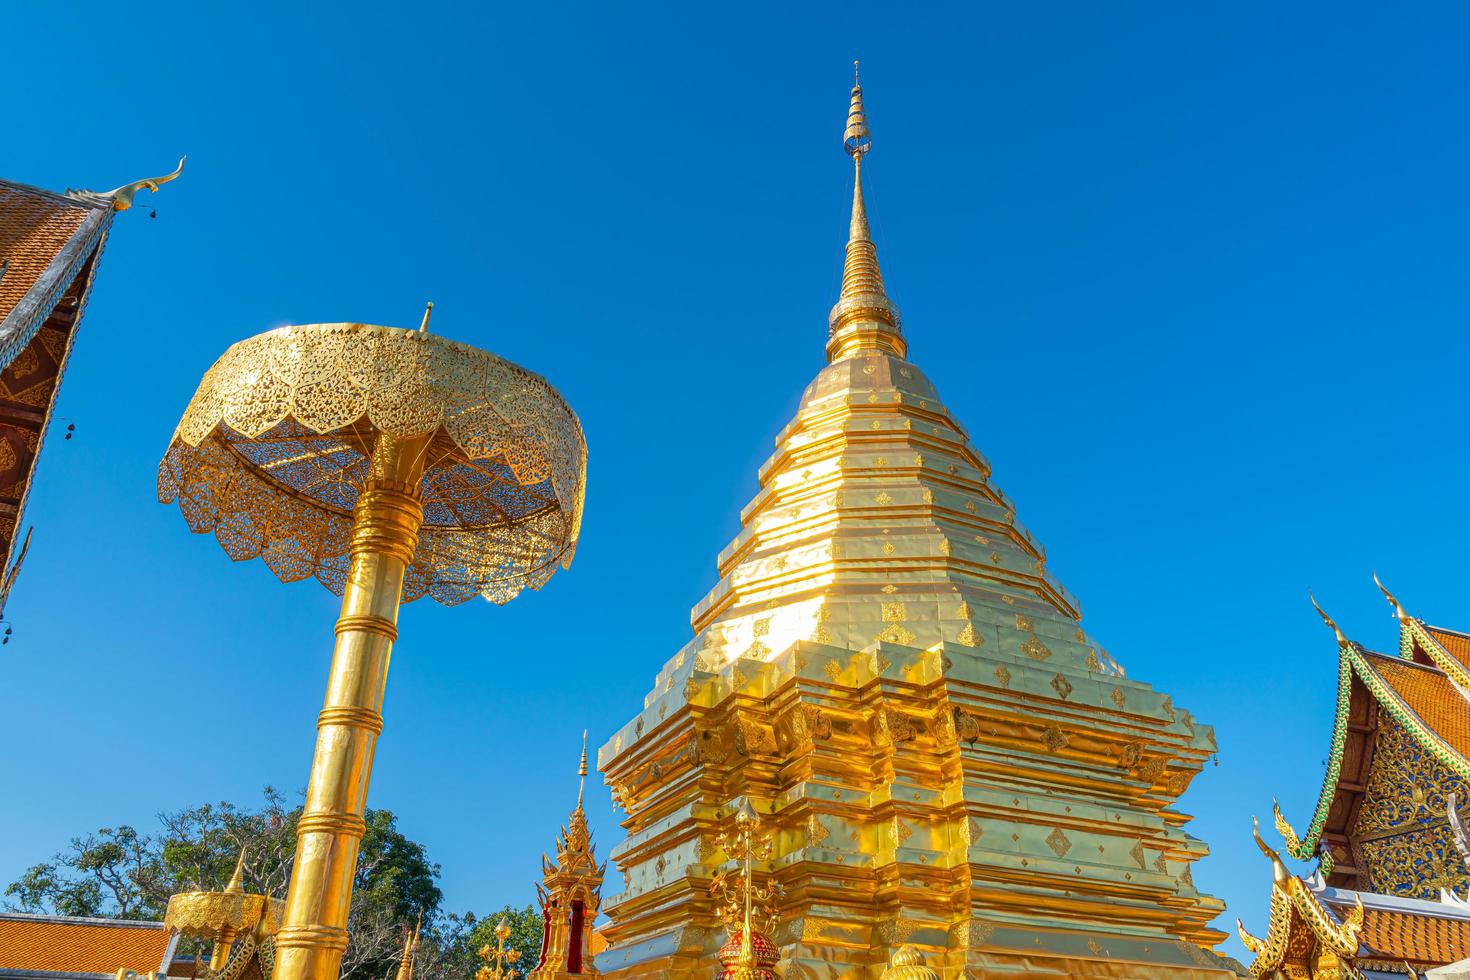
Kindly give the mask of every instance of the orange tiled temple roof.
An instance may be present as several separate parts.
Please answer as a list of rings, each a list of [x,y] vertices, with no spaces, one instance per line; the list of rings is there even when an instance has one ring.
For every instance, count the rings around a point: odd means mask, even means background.
[[[121,967],[141,973],[166,969],[166,960],[172,956],[173,939],[160,923],[153,922],[36,916],[5,913],[0,915],[0,972],[60,972],[104,975],[111,978]]]
[[[86,217],[96,213],[96,209],[43,191],[0,183],[0,261],[8,261],[8,267],[0,282],[0,322],[15,309],[18,302],[32,289],[81,227]]]
[[[1470,705],[1445,673],[1435,668],[1380,654],[1366,654],[1365,659],[1404,702],[1438,737],[1463,756],[1470,757]]]

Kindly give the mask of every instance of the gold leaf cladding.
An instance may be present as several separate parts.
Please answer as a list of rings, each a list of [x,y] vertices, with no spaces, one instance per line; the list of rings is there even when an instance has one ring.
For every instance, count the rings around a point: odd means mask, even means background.
[[[879,491],[875,498],[876,503],[880,505],[886,505],[892,502],[892,497],[885,491]]]
[[[1018,630],[1029,632],[1034,630],[1034,625],[1030,616],[1023,613],[1017,612],[1015,615],[1015,625]]]
[[[1179,878],[1180,883],[1190,887],[1194,887],[1192,875],[1192,870],[1190,865],[1186,864]]]
[[[948,556],[952,554],[952,545],[948,538],[941,538],[938,548],[941,555]]]
[[[905,943],[912,935],[916,928],[916,922],[901,918],[881,924],[878,931],[880,938],[885,945],[892,946]]]
[[[1064,857],[1072,847],[1072,843],[1060,827],[1055,827],[1050,834],[1046,837],[1045,842],[1059,858]]]
[[[829,836],[829,832],[816,813],[812,813],[808,815],[805,831],[806,845],[815,846],[819,844]]]
[[[764,617],[754,621],[753,626],[753,635],[756,637],[761,637],[769,635],[770,629],[770,617]]]
[[[1008,689],[1011,681],[1011,672],[1002,664],[998,664],[995,669],[994,674],[1001,686]]]
[[[745,687],[750,679],[738,664],[732,671],[731,676],[731,682],[733,687],[737,690]]]
[[[832,610],[824,604],[817,609],[816,616],[816,624],[811,637],[814,642],[827,643],[833,643],[833,637],[826,625],[832,618]]]
[[[882,552],[885,556],[890,556],[894,554],[896,550],[896,546],[891,541],[885,540],[881,548]]]
[[[702,836],[698,839],[697,848],[697,855],[698,861],[702,864],[709,864],[718,852],[716,845],[708,838]]]
[[[882,468],[886,467],[888,462],[886,458],[880,456],[875,460],[875,464],[877,468]]]
[[[966,946],[970,949],[975,949],[984,946],[994,934],[997,926],[987,921],[973,918],[968,924],[966,940]]]
[[[1140,780],[1150,785],[1157,783],[1163,774],[1168,763],[1164,756],[1155,756],[1144,760],[1136,772]]]
[[[1052,652],[1039,638],[1032,634],[1023,641],[1020,648],[1022,653],[1030,659],[1043,662],[1052,656]]]
[[[925,504],[934,504],[934,495],[932,489],[924,488],[922,497]]]
[[[1042,742],[1050,752],[1057,753],[1069,743],[1069,737],[1056,726],[1048,726],[1042,730],[1040,738]]]
[[[686,682],[684,692],[686,701],[693,700],[698,694],[701,687],[700,683],[691,677]]]
[[[1086,665],[1089,671],[1096,672],[1100,670],[1101,666],[1094,650],[1088,649],[1086,660]]]
[[[1050,685],[1062,700],[1068,699],[1073,690],[1073,686],[1064,675],[1059,672],[1051,679]]]
[[[1140,838],[1129,852],[1129,854],[1142,870],[1146,868],[1146,853],[1144,849],[1142,840]]]
[[[882,604],[882,620],[887,623],[902,622],[906,621],[906,610],[902,603],[898,602],[886,602]]]
[[[996,551],[992,551],[990,556],[990,561],[994,564],[1000,564],[1001,560],[1000,554]]]
[[[912,835],[912,831],[901,818],[894,816],[890,830],[894,847],[902,847]]]
[[[1161,851],[1157,856],[1154,863],[1155,869],[1161,874],[1168,875],[1168,864],[1164,854]]]
[[[835,659],[829,658],[824,667],[824,671],[830,680],[835,683],[839,683],[843,670],[842,665]]]
[[[872,656],[871,669],[874,674],[881,675],[889,668],[893,663],[879,652],[875,651]]]
[[[902,645],[909,645],[916,639],[916,635],[899,623],[891,623],[884,630],[873,637],[874,641],[882,641]]]
[[[1109,696],[1111,701],[1121,710],[1126,706],[1127,700],[1126,695],[1121,688],[1114,687]]]
[[[1089,938],[1087,942],[1087,946],[1091,954],[1095,956],[1101,954],[1102,948],[1095,938]]]

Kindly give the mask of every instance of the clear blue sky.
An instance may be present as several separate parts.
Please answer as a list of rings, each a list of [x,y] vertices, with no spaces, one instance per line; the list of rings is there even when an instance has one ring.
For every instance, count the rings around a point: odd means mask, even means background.
[[[1395,629],[1368,576],[1375,566],[1416,614],[1466,629],[1463,396],[1470,191],[1463,6],[1277,5],[941,5],[913,13],[888,4],[727,5],[228,5],[14,5],[6,12],[0,176],[54,188],[111,186],[191,160],[183,178],[117,221],[59,406],[78,434],[49,443],[30,510],[36,540],[8,610],[16,635],[0,653],[0,880],[8,881],[77,833],[195,803],[304,784],[337,601],[313,582],[282,587],[259,562],[237,566],[154,499],[154,467],[200,374],[229,343],[280,323],[351,319],[411,326],[432,298],[438,332],[491,349],[551,378],[582,417],[592,453],[584,539],[572,570],[508,606],[415,604],[404,611],[372,793],[443,865],[447,908],[477,909],[530,900],[539,858],[573,801],[579,731],[598,742],[637,707],[655,671],[689,635],[688,607],[704,594],[774,436],[821,362],[826,315],[839,279],[851,171],[839,148],[852,57],[861,56],[874,138],[869,199],[885,273],[920,363],[970,432],[1084,609],[1086,627],[1129,669],[1217,728],[1222,754],[1181,801],[1214,851],[1194,878],[1259,930],[1270,877],[1248,834],[1275,794],[1303,822],[1320,785],[1333,693],[1336,648],[1306,602],[1310,585],[1356,639],[1391,649]],[[621,835],[601,787],[589,794],[601,853]]]

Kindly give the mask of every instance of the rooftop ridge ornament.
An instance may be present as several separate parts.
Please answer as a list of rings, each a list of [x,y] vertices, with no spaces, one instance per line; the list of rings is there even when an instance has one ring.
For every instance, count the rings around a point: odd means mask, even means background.
[[[1407,621],[1411,618],[1399,602],[1380,580],[1375,570],[1372,575],[1375,584],[1393,608],[1396,617],[1401,623]]]
[[[1347,647],[1351,646],[1351,642],[1342,631],[1331,617],[1327,614],[1317,602],[1314,596],[1309,589],[1309,597],[1314,607],[1327,626],[1333,630],[1340,647]]]
[[[900,357],[906,356],[907,347],[901,333],[897,308],[887,296],[870,231],[862,184],[862,163],[872,146],[858,73],[859,62],[854,61],[854,80],[843,138],[843,151],[852,157],[854,165],[853,201],[841,288],[838,301],[829,314],[828,359],[834,361],[864,351],[879,351]]]
[[[318,733],[282,924],[276,936],[275,980],[333,980],[339,975],[376,739],[383,728],[383,697],[400,604],[426,594],[448,605],[479,595],[503,604],[525,588],[538,588],[572,559],[580,525],[587,448],[577,418],[546,380],[482,350],[421,331],[351,323],[283,327],[235,344],[208,370],[180,422],[157,472],[159,501],[177,504],[193,532],[212,532],[232,559],[260,557],[283,582],[315,577],[342,598],[324,707],[317,717]]]
[[[68,189],[64,196],[82,202],[98,206],[109,207],[114,211],[125,211],[132,207],[134,197],[138,191],[146,189],[150,192],[156,193],[161,185],[177,178],[182,172],[187,157],[182,155],[175,171],[157,177],[147,178],[122,185],[110,191],[96,192],[84,189]]]

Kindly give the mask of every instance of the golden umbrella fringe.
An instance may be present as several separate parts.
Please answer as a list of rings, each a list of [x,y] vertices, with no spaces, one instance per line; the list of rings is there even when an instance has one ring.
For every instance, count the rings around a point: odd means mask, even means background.
[[[483,351],[419,330],[339,323],[280,328],[233,345],[206,373],[176,430],[158,472],[159,501],[177,504],[192,531],[212,533],[232,559],[261,558],[283,582],[313,576],[342,597],[333,656],[283,919],[276,935],[275,980],[336,980],[348,938],[346,924],[376,739],[381,730],[384,689],[400,602],[426,594],[451,605],[477,594],[502,603],[525,587],[537,588],[572,557],[580,524],[586,453],[579,421],[545,379]]]

